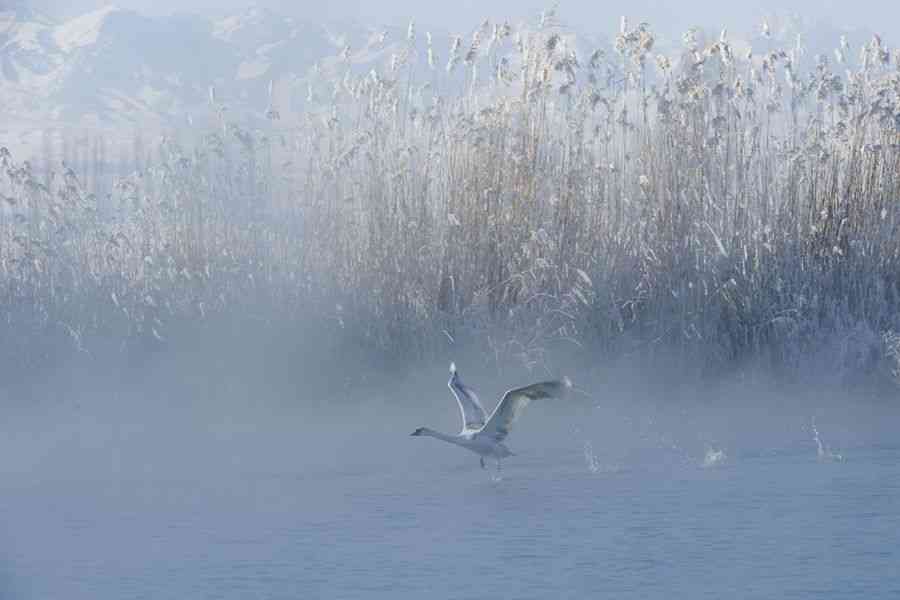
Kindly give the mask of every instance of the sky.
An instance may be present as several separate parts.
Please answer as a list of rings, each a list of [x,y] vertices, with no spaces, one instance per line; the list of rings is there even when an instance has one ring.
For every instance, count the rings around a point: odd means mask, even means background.
[[[734,2],[727,0],[680,0],[676,2],[655,0],[560,0],[559,12],[565,22],[591,33],[604,33],[615,29],[620,15],[627,14],[633,22],[647,21],[659,31],[678,33],[694,25],[714,28],[726,26],[735,31],[754,31],[766,13],[795,13],[815,21],[823,20],[841,28],[870,28],[894,39],[900,39],[900,3],[881,0],[810,0],[747,2]],[[423,27],[441,28],[449,31],[466,30],[485,19],[515,21],[534,16],[552,4],[552,0],[453,0],[442,2],[424,2],[420,0],[329,0],[325,2],[305,0],[256,0],[256,4],[311,20],[332,20],[355,19],[386,25],[406,23],[411,16]],[[251,5],[254,0],[115,0],[118,6],[150,14],[165,14],[182,10],[210,14],[236,11]],[[50,14],[75,14],[109,3],[105,0],[26,0]]]

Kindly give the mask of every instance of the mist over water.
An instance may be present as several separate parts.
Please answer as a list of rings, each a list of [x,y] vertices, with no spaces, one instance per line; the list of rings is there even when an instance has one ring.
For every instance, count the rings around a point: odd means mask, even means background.
[[[291,379],[274,363],[253,363],[251,348],[223,350],[214,362],[209,355],[154,358],[131,373],[57,372],[25,402],[8,395],[0,442],[0,558],[4,598],[270,597],[410,598],[451,591],[461,597],[547,598],[562,589],[571,595],[607,594],[622,598],[717,597],[893,597],[899,589],[895,533],[900,522],[896,402],[837,391],[776,393],[762,381],[733,381],[710,388],[665,385],[607,369],[567,371],[578,390],[566,399],[531,404],[507,441],[516,456],[506,459],[501,476],[480,469],[476,455],[433,439],[408,437],[411,430],[424,425],[453,434],[459,429],[458,409],[446,386],[447,364],[420,365],[403,376],[356,364],[295,362]],[[460,350],[455,362],[490,411],[504,389],[545,375],[511,367],[497,369]]]
[[[810,22],[781,17],[737,29],[676,35],[634,17],[597,31],[605,43],[575,31],[582,18],[545,11],[530,22],[484,21],[458,38],[411,21],[400,27],[354,23],[348,36],[255,8],[224,18],[150,18],[112,8],[52,24],[20,2],[4,15],[4,80],[46,84],[41,111],[60,116],[70,100],[132,120],[131,103],[174,111],[176,90],[198,118],[178,113],[178,130],[151,148],[137,134],[127,155],[108,157],[103,136],[81,143],[44,135],[39,157],[0,147],[0,600],[163,598],[895,598],[899,596],[900,388],[900,180],[900,54],[887,39],[843,27],[804,38]],[[502,469],[462,448],[410,433],[424,426],[453,436],[460,428],[460,411],[446,384],[451,361],[490,412],[507,389],[567,375],[575,384],[565,399],[536,399],[514,425]],[[32,124],[47,126],[28,87],[9,94]]]

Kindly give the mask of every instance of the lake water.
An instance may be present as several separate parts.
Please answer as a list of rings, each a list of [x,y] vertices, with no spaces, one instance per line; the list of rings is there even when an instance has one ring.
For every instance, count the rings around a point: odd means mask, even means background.
[[[14,599],[387,598],[898,598],[900,589],[900,443],[890,437],[889,417],[857,419],[867,425],[848,426],[853,408],[817,421],[822,449],[816,445],[811,418],[774,416],[761,409],[753,421],[728,410],[709,420],[701,412],[597,407],[574,414],[531,406],[508,442],[517,455],[506,461],[501,475],[479,469],[477,456],[432,439],[409,438],[415,425],[453,426],[455,407],[435,398],[413,412],[380,408],[351,410],[327,419],[295,414],[255,420],[226,410],[211,421],[188,408],[170,408],[153,418],[71,406],[9,420],[0,447],[0,597]]]

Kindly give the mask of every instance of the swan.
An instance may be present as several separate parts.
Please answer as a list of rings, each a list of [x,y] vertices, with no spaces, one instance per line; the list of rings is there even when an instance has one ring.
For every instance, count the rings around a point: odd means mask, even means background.
[[[508,435],[512,425],[524,409],[532,400],[563,397],[572,385],[569,379],[539,382],[524,387],[512,389],[505,393],[488,418],[475,392],[463,384],[456,368],[455,363],[451,363],[448,386],[458,402],[464,426],[458,435],[449,435],[424,427],[417,428],[410,436],[430,436],[465,448],[479,455],[481,467],[486,469],[485,458],[494,458],[497,462],[497,472],[501,470],[501,459],[514,455],[503,442]]]

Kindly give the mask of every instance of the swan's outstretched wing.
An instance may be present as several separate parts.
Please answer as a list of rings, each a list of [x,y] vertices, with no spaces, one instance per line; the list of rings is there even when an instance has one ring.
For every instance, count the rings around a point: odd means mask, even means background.
[[[451,375],[448,386],[453,393],[459,405],[462,417],[463,425],[463,429],[479,429],[485,424],[486,414],[475,392],[462,383],[454,363],[451,363],[450,370]]]
[[[536,383],[528,386],[507,391],[500,401],[483,428],[482,433],[497,442],[503,441],[508,434],[511,427],[524,409],[532,400],[563,397],[571,386],[571,382],[566,378],[562,380],[556,380]]]

